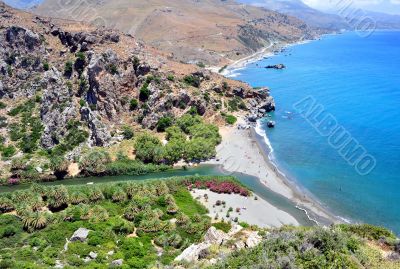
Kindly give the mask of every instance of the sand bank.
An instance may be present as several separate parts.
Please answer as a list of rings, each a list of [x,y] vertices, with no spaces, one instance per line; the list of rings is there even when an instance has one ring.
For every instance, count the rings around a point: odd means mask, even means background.
[[[219,194],[206,190],[195,189],[191,192],[192,196],[200,201],[209,211],[209,216],[215,221],[220,221],[223,219],[226,221],[234,221],[235,217],[240,222],[245,222],[252,225],[256,225],[260,227],[280,227],[284,225],[291,225],[298,226],[299,224],[296,219],[289,214],[276,208],[266,201],[257,196],[249,197],[244,197],[237,194]],[[215,206],[217,201],[218,200],[226,202],[225,206]],[[234,210],[230,212],[228,217],[227,214],[230,207]],[[204,198],[205,193],[208,197],[208,199]]]

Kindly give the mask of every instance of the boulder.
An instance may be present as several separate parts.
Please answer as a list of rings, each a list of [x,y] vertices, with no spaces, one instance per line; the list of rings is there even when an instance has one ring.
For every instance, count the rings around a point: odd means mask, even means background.
[[[115,260],[111,262],[110,266],[113,267],[119,267],[123,265],[123,259],[117,259],[119,260]]]
[[[276,124],[276,122],[274,121],[268,121],[267,126],[269,128],[274,128]]]
[[[259,109],[265,109],[266,113],[267,112],[275,111],[275,103],[273,98],[271,97],[267,97],[265,101],[264,101],[259,105]]]
[[[197,244],[193,244],[184,250],[180,255],[175,258],[175,261],[185,261],[190,263],[191,262],[197,261],[199,258],[200,253],[202,253],[202,251],[209,249],[209,248],[211,245],[210,243],[202,242],[204,243]]]
[[[212,227],[209,228],[204,237],[204,240],[206,243],[215,244],[221,245],[223,242],[229,238],[228,234],[220,230],[219,230],[212,226]]]
[[[78,241],[85,242],[89,234],[90,230],[89,230],[85,228],[79,228],[79,229],[75,231],[73,235],[71,236],[70,240],[71,242]]]
[[[139,76],[143,76],[147,74],[151,71],[151,69],[150,65],[146,64],[141,64],[137,67],[136,71],[136,75]]]
[[[279,70],[284,69],[287,67],[283,64],[278,64],[274,65],[269,65],[264,68],[271,69],[275,69]]]
[[[236,96],[241,97],[239,98],[244,98],[245,96],[245,91],[244,89],[240,87],[241,88],[236,88],[233,90],[233,94]]]
[[[393,252],[387,256],[388,259],[392,261],[399,261],[400,259],[400,254],[396,252]]]
[[[222,91],[221,87],[217,86],[216,86],[212,88],[213,91],[217,93],[222,93]]]
[[[245,243],[244,242],[240,240],[241,241],[237,241],[234,245],[234,247],[236,250],[240,250],[246,247]]]
[[[252,114],[248,116],[247,119],[251,122],[256,122],[258,118],[258,115],[256,114]]]
[[[248,248],[252,248],[256,246],[261,242],[262,238],[259,234],[258,236],[258,231],[254,231],[252,232],[248,232],[248,237],[245,243],[246,247]]]
[[[96,252],[91,251],[88,256],[90,259],[96,259],[98,255]]]

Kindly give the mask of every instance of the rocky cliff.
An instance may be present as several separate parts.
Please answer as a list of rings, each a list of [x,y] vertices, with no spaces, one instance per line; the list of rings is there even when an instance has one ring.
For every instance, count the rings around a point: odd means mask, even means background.
[[[231,113],[251,114],[254,118],[274,109],[274,103],[267,90],[255,90],[241,82],[230,80],[193,65],[179,63],[169,60],[166,55],[156,50],[145,46],[129,35],[103,28],[97,28],[81,23],[44,18],[25,13],[0,4],[0,78],[0,101],[2,149],[3,165],[10,164],[10,157],[28,154],[41,158],[43,151],[67,155],[70,160],[80,154],[80,148],[98,146],[103,147],[118,143],[122,140],[122,131],[126,126],[139,131],[143,129],[153,130],[161,118],[167,117],[176,118],[190,111],[202,116],[209,122],[225,125],[224,114]]]

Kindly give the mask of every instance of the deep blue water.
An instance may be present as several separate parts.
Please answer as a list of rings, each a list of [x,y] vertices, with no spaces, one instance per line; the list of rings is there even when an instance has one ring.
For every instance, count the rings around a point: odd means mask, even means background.
[[[277,111],[271,115],[277,123],[276,129],[266,131],[273,148],[273,157],[282,170],[291,178],[307,189],[336,214],[347,219],[386,226],[400,235],[400,32],[379,31],[367,38],[360,37],[355,33],[346,33],[342,35],[326,36],[321,40],[290,47],[285,52],[270,58],[251,64],[243,70],[237,70],[236,78],[247,82],[254,86],[269,86],[277,104]],[[322,136],[313,126],[325,115],[332,115],[338,124],[331,127],[342,126],[376,161],[376,167],[366,175],[362,175],[357,172],[354,165],[349,164],[336,149],[331,146],[327,136]],[[295,109],[294,104],[307,97],[324,106],[324,112],[311,125],[302,115],[301,110]],[[284,70],[264,69],[265,65],[283,63],[288,67]],[[367,172],[368,167],[360,172]],[[264,121],[263,128],[267,129]]]

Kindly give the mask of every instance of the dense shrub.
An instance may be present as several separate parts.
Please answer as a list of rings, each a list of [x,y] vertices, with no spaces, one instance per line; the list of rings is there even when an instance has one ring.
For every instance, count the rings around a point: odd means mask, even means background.
[[[139,104],[138,100],[136,99],[131,99],[130,101],[130,105],[129,107],[131,111],[133,111],[137,109]]]
[[[148,100],[151,94],[149,87],[149,83],[146,81],[141,88],[139,93],[139,97],[140,101],[145,102]]]
[[[128,140],[133,138],[134,137],[134,133],[132,128],[129,126],[124,126],[122,129],[122,134],[124,138],[124,139]]]
[[[71,61],[67,61],[65,64],[64,69],[64,74],[66,77],[70,77],[72,75],[73,71],[73,63]]]
[[[94,149],[88,153],[83,156],[80,161],[79,165],[85,175],[101,175],[105,173],[107,169],[107,165],[111,163],[111,158],[108,152],[104,151],[105,150]]]
[[[377,240],[383,238],[388,238],[395,239],[396,237],[391,231],[385,228],[381,227],[379,227],[367,224],[360,224],[358,225],[338,225],[339,228],[343,231],[348,232],[359,235],[360,237],[365,238],[372,240]]]
[[[210,142],[214,143],[216,145],[220,143],[222,139],[219,133],[219,129],[216,125],[208,124],[199,124],[189,127],[189,133],[192,139],[196,139],[201,138],[205,139]]]
[[[177,120],[176,124],[181,128],[183,132],[188,133],[189,133],[189,128],[195,125],[202,123],[202,118],[199,116],[198,115],[194,116],[189,114],[185,114]]]
[[[224,231],[226,233],[227,233],[231,230],[232,226],[230,223],[226,222],[216,222],[218,223],[213,223],[212,226],[213,226],[217,229]]]
[[[237,118],[235,116],[231,115],[224,115],[224,118],[227,124],[233,125],[234,124],[237,122]]]
[[[157,172],[164,171],[170,169],[169,167],[164,165],[146,164],[140,161],[127,159],[125,160],[118,160],[108,164],[104,173],[108,175],[140,175]]]
[[[201,86],[200,85],[201,82],[199,77],[192,75],[188,75],[184,77],[183,80],[186,84],[190,85],[197,88]]]
[[[136,159],[143,161],[145,163],[159,163],[162,161],[164,152],[163,146],[160,140],[156,137],[150,134],[147,133],[139,135],[136,139],[135,144]]]
[[[249,190],[236,181],[232,180],[221,180],[217,178],[213,179],[201,179],[191,178],[193,179],[188,179],[183,183],[190,189],[194,188],[203,189],[208,189],[214,192],[218,193],[222,193],[233,194],[231,193],[239,194],[243,196],[248,196],[251,194]]]
[[[169,127],[173,124],[173,118],[167,116],[165,117],[160,118],[157,124],[157,131],[159,132],[163,132]]]

